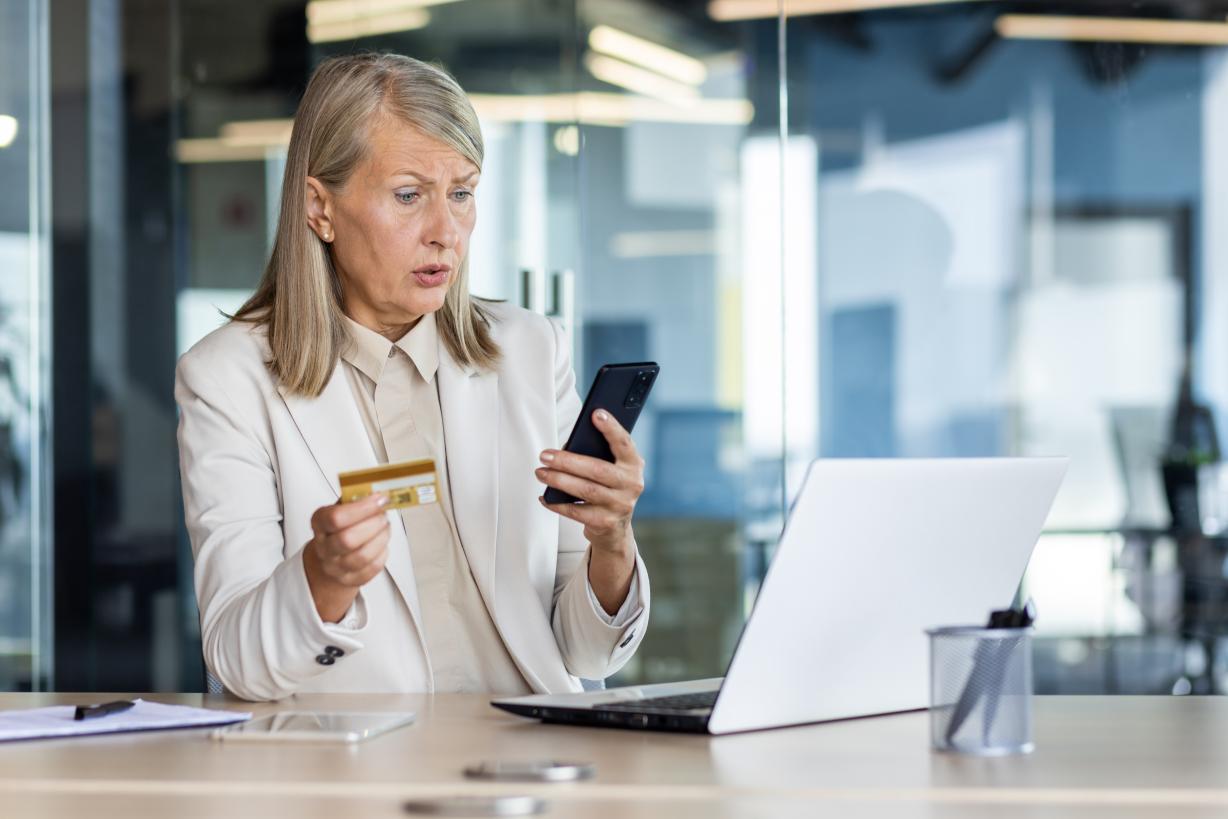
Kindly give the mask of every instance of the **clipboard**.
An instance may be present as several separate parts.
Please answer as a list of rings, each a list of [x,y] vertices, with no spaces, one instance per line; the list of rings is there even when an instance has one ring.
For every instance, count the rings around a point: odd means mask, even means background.
[[[60,705],[31,709],[0,711],[0,742],[99,735],[117,733],[210,727],[246,721],[252,717],[250,713],[167,704],[136,699],[133,707],[124,711],[97,718],[82,720],[75,720],[76,705]]]

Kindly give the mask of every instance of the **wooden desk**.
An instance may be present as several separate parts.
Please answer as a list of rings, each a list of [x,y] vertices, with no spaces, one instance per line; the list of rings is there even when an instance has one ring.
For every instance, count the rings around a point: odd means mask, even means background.
[[[147,695],[147,699],[264,712],[283,709],[414,710],[419,721],[413,726],[353,747],[216,743],[199,730],[0,744],[0,814],[7,816],[175,817],[222,816],[368,817],[401,816],[400,803],[415,796],[467,793],[529,793],[548,798],[555,817],[741,817],[745,816],[936,817],[1118,817],[1221,816],[1228,812],[1228,698],[1038,697],[1035,753],[1025,757],[978,759],[930,753],[926,713],[719,737],[547,726],[496,712],[481,695],[399,696],[311,695],[271,705],[197,695]],[[460,776],[465,764],[484,759],[572,758],[596,763],[598,775],[592,782],[556,786],[472,783]],[[110,699],[111,695],[38,695],[0,694],[0,709]]]

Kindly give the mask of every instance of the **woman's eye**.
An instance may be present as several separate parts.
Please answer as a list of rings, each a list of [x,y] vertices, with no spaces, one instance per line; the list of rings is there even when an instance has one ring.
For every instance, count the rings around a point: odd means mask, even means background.
[[[417,198],[419,194],[413,191],[407,192],[399,192],[395,195],[398,200],[399,201],[405,204],[410,204]]]
[[[457,201],[464,201],[470,199],[473,195],[471,191],[465,190],[458,190],[453,193],[453,198]]]

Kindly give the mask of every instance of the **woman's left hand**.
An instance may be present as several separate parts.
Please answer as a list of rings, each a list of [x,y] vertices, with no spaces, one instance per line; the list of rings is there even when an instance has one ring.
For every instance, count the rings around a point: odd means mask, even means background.
[[[540,459],[547,465],[536,470],[538,481],[581,499],[586,503],[547,504],[543,497],[538,500],[550,510],[583,524],[585,537],[591,546],[587,571],[589,583],[602,608],[611,616],[618,611],[629,593],[635,565],[636,551],[631,522],[635,506],[644,488],[644,462],[628,432],[605,410],[597,410],[593,415],[593,422],[609,443],[615,462],[554,449],[543,451]]]
[[[612,463],[601,459],[554,449],[544,451],[540,458],[546,466],[536,469],[536,475],[539,481],[583,500],[583,504],[568,503],[547,504],[543,498],[538,498],[546,508],[583,524],[585,536],[595,551],[625,560],[634,557],[634,542],[630,526],[635,506],[644,488],[644,463],[630,435],[613,416],[603,410],[596,410],[592,421],[606,439],[616,460]]]

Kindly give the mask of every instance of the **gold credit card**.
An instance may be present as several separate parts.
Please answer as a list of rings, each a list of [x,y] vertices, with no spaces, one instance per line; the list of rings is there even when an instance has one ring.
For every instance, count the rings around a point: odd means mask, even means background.
[[[342,503],[361,499],[375,493],[385,493],[389,498],[388,509],[397,509],[417,505],[437,502],[437,481],[434,460],[424,459],[341,473],[339,477]]]

